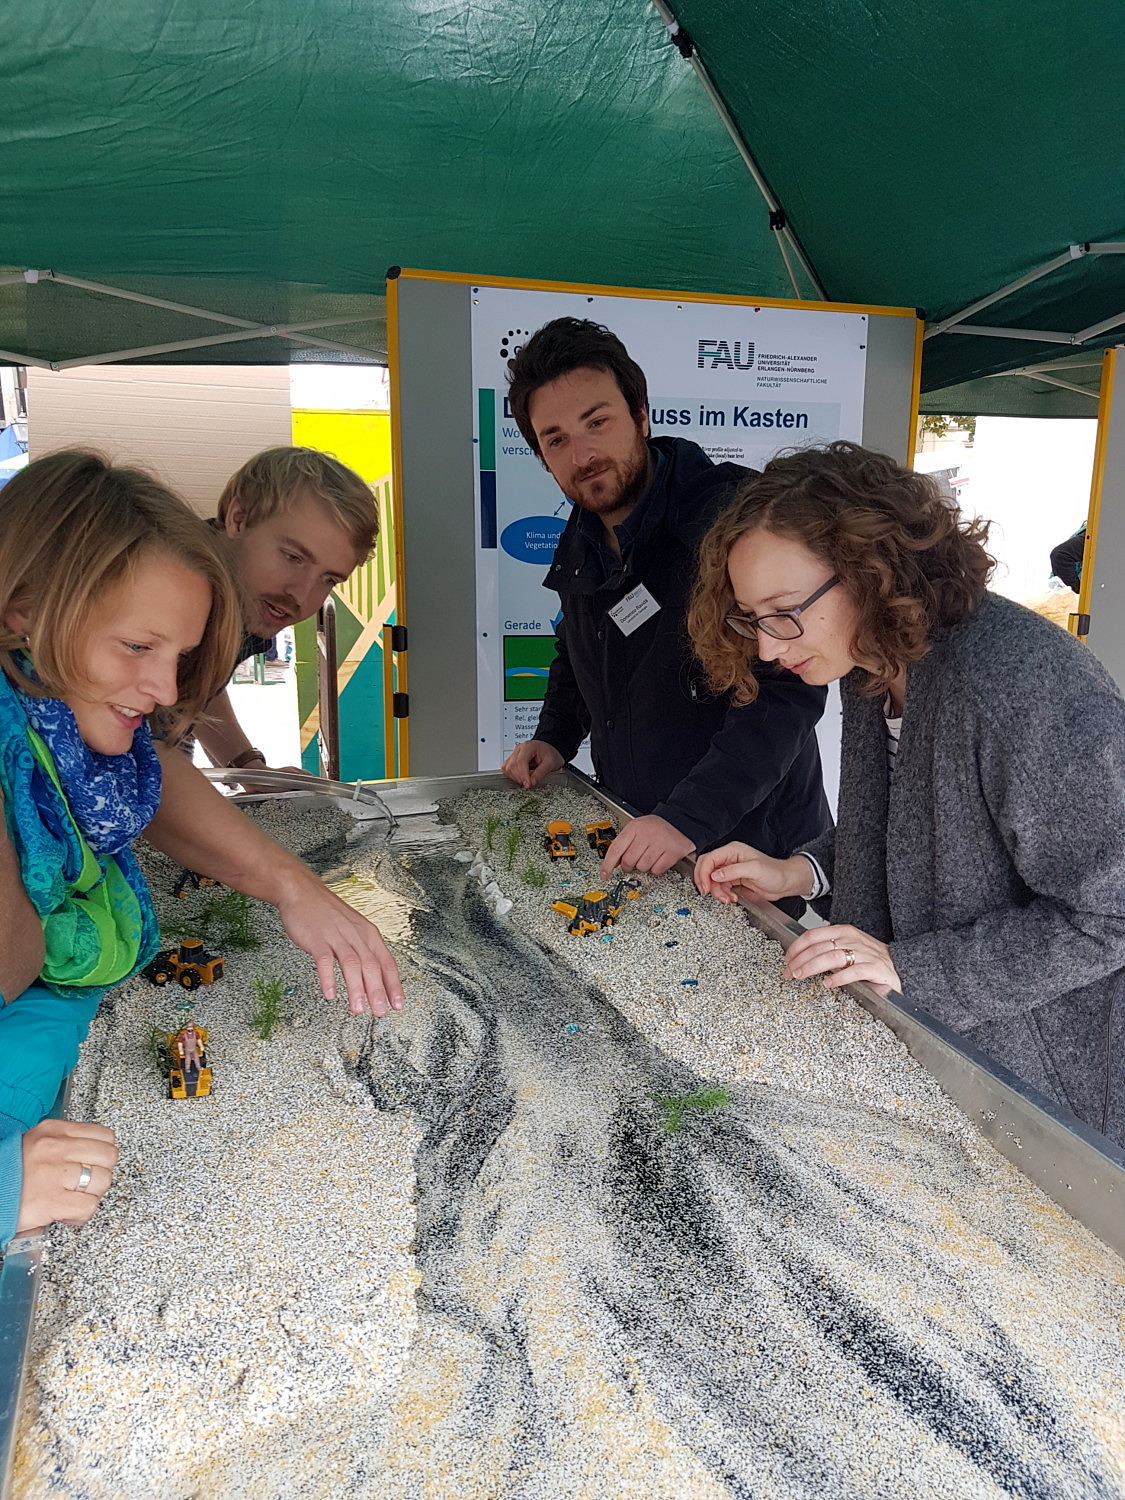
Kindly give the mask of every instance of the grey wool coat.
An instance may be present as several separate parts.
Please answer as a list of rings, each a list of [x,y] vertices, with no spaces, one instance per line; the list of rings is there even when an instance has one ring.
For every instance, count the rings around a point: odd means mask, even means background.
[[[1125,701],[1090,650],[1054,624],[1005,599],[988,593],[973,618],[940,633],[926,656],[908,670],[901,736],[893,778],[888,786],[882,701],[862,696],[858,669],[842,681],[843,739],[837,827],[807,847],[831,881],[829,920],[854,925],[888,944],[906,996],[1092,1126],[1125,1145]]]

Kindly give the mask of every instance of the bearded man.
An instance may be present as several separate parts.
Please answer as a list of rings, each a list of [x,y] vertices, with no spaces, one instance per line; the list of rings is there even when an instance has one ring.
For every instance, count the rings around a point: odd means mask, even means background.
[[[614,333],[592,321],[563,317],[542,326],[509,363],[509,404],[522,435],[574,506],[544,583],[562,600],[556,651],[534,739],[519,744],[503,764],[506,775],[528,789],[572,759],[588,732],[598,781],[641,813],[613,841],[603,863],[603,878],[616,867],[660,875],[682,858],[734,838],[783,858],[830,827],[815,731],[827,694],[781,670],[760,669],[761,693],[747,706],[709,691],[688,640],[686,616],[699,542],[737,487],[755,473],[732,463],[714,464],[699,446],[678,437],[651,437],[646,377]]]

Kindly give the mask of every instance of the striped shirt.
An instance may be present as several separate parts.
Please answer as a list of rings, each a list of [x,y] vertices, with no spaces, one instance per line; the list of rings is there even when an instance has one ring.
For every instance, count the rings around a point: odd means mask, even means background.
[[[901,714],[893,717],[890,711],[892,707],[889,693],[885,699],[883,708],[886,730],[886,752],[888,776],[893,774],[901,734],[902,720]]]

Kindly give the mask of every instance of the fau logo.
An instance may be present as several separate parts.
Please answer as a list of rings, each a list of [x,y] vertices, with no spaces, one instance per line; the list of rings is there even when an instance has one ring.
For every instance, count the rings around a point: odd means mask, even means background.
[[[697,368],[715,370],[719,368],[749,370],[754,365],[755,346],[753,341],[714,339],[698,339]]]

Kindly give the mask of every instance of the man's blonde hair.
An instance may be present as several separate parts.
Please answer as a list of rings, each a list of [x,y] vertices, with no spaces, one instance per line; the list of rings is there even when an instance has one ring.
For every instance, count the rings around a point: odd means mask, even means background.
[[[228,481],[219,500],[217,518],[224,527],[232,504],[237,504],[244,514],[246,527],[253,527],[290,508],[301,491],[311,492],[328,507],[364,561],[371,555],[379,530],[378,507],[372,490],[354,470],[328,454],[305,447],[279,447],[263,451],[243,465]]]
[[[179,676],[179,702],[161,713],[164,737],[174,740],[227,683],[234,666],[243,632],[241,599],[228,562],[226,540],[153,476],[134,469],[117,467],[90,450],[63,450],[32,462],[0,491],[0,669],[24,691],[61,697],[84,686],[81,644],[99,601],[131,577],[145,553],[163,554],[202,577],[211,589],[211,608],[201,643],[184,657]],[[5,616],[15,608],[30,614],[29,639],[5,624]],[[23,674],[14,653],[29,649],[39,686]]]

